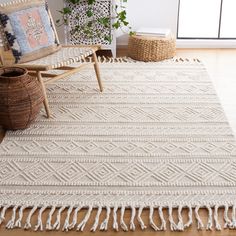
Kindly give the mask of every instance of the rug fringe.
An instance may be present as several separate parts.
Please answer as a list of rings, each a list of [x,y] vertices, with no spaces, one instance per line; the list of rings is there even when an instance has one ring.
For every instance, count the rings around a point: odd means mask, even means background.
[[[142,230],[146,229],[147,227],[144,223],[141,216],[142,212],[144,208],[142,205],[140,208],[139,206],[138,213],[137,220],[139,223]]]
[[[32,229],[32,227],[35,231],[52,230],[58,230],[67,231],[75,229],[78,231],[83,231],[91,217],[92,211],[95,210],[96,214],[93,224],[90,231],[94,232],[98,230],[107,230],[111,212],[111,208],[113,213],[112,216],[112,226],[113,230],[118,231],[120,229],[124,231],[136,231],[137,225],[135,224],[136,220],[143,231],[147,228],[142,218],[143,209],[149,209],[149,226],[155,231],[164,231],[167,229],[166,225],[169,224],[171,231],[183,231],[191,226],[193,222],[193,208],[198,230],[206,229],[207,230],[214,230],[221,231],[223,228],[236,229],[236,205],[230,206],[228,204],[222,205],[217,205],[212,206],[208,205],[204,206],[199,205],[194,207],[181,205],[177,207],[173,206],[164,207],[160,206],[148,206],[150,207],[142,206],[138,207],[132,206],[125,206],[105,207],[106,211],[106,215],[102,222],[101,221],[101,214],[104,207],[100,206],[96,207],[92,206],[86,207],[87,211],[82,221],[78,222],[78,217],[79,211],[84,207],[80,206],[60,206],[62,207],[52,206],[51,207],[45,206],[37,207],[39,206],[28,207],[24,205],[22,206],[2,206],[0,209],[0,224],[5,221],[5,214],[7,209],[11,207],[12,214],[10,220],[6,224],[6,228],[9,229],[17,228]],[[198,211],[204,208],[208,211],[208,218],[207,223],[205,226]],[[218,213],[220,207],[224,207],[224,213],[223,218],[225,223],[223,227],[221,226]],[[129,227],[128,226],[124,219],[125,211],[129,209],[131,212]],[[43,223],[42,216],[47,208],[50,210],[45,224]],[[182,215],[183,215],[183,209],[187,209],[188,213],[188,217],[187,222],[184,222]],[[37,222],[35,226],[31,226],[31,220],[34,214],[37,216]],[[26,218],[25,224],[23,224],[23,220],[26,208],[31,208]],[[178,211],[177,220],[174,220],[173,212],[175,208]],[[163,209],[168,209],[168,221],[164,216]],[[63,223],[61,219],[62,211],[66,211],[66,216]],[[155,214],[159,215],[159,224],[155,222]],[[54,214],[56,214],[56,219],[53,225],[52,219]],[[231,220],[229,216],[229,209],[232,209]],[[118,221],[118,214],[121,215]],[[99,227],[99,222],[101,222],[100,226]]]
[[[198,58],[194,58],[190,59],[188,58],[174,57],[174,58],[161,61],[157,62],[148,62],[138,61],[133,59],[129,57],[123,57],[111,58],[103,56],[99,56],[98,58],[98,62],[101,63],[161,63],[166,62],[164,63],[171,62],[189,63],[201,63],[201,62]]]
[[[106,231],[108,228],[108,224],[110,216],[111,208],[110,207],[106,207],[106,217],[102,223],[101,222],[100,229],[102,231]]]
[[[120,224],[120,225],[123,230],[124,231],[128,231],[128,228],[124,220],[125,206],[122,206],[121,209]]]
[[[232,221],[229,228],[232,229],[236,229],[236,205],[233,205],[232,214]]]
[[[214,217],[215,227],[217,231],[221,231],[221,229],[222,229],[218,219],[218,211],[219,207],[217,204],[214,209]]]
[[[31,228],[32,227],[31,223],[31,219],[33,215],[37,209],[39,207],[35,206],[31,209],[31,210],[27,217],[25,225],[24,224],[24,229],[26,229],[26,230]]]
[[[116,231],[120,230],[119,229],[117,218],[117,214],[118,208],[116,205],[113,209],[113,229]]]
[[[1,224],[5,219],[5,215],[6,211],[10,206],[3,206],[1,211],[0,218],[0,226]]]
[[[88,221],[90,217],[91,213],[93,209],[93,208],[91,205],[88,209],[88,210],[84,218],[78,225],[76,230],[79,231],[83,231],[86,225],[86,224]]]
[[[67,212],[67,215],[65,220],[64,225],[62,229],[62,231],[69,231],[69,226],[70,226],[69,222],[70,216],[73,210],[73,206],[70,206]]]
[[[97,211],[97,214],[95,218],[95,221],[91,229],[90,230],[90,231],[95,232],[99,224],[99,221],[100,215],[102,211],[102,207],[100,205]]]
[[[117,57],[117,58],[102,56],[98,56],[98,62],[101,63],[146,63],[166,63],[171,62],[171,63],[175,62],[182,63],[201,63],[201,61],[197,58],[190,58],[192,59],[187,58],[175,57],[174,58],[161,61],[157,62],[148,62],[138,61],[133,59],[129,57]],[[86,62],[92,62],[92,57],[86,57],[88,58],[83,58],[79,61],[77,61],[83,63]]]
[[[192,225],[193,221],[192,215],[193,215],[192,207],[191,206],[187,206],[188,210],[188,219],[189,219],[187,223],[184,224],[184,229],[190,227]]]

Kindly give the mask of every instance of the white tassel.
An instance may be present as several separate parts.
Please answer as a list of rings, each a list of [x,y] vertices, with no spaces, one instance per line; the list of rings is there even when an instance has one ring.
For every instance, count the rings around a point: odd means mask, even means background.
[[[177,230],[182,231],[184,230],[184,227],[182,215],[182,206],[179,206],[178,209],[178,219]]]
[[[210,206],[206,206],[208,210],[208,220],[206,228],[206,230],[212,230],[213,225],[212,210]]]
[[[3,206],[3,208],[0,215],[0,226],[1,224],[5,219],[5,215],[6,211],[9,207],[10,206]]]
[[[23,216],[23,212],[26,207],[27,206],[21,206],[21,208],[19,210],[19,217],[17,221],[16,219],[15,226],[17,228],[21,228],[21,224]]]
[[[127,59],[127,57],[123,57],[125,58],[122,58],[123,62],[128,62]]]
[[[228,212],[229,208],[228,204],[225,205],[224,216],[224,222],[225,220],[224,228],[228,228],[229,227],[230,228],[232,224],[232,223],[228,216]]]
[[[61,214],[65,209],[67,207],[63,206],[58,210],[56,221],[53,226],[54,231],[55,230],[59,230],[60,229],[61,219]]]
[[[179,229],[178,228],[176,224],[173,219],[173,214],[172,210],[173,212],[172,206],[169,206],[168,210],[169,214],[169,218],[170,226],[171,231],[175,231]]]
[[[42,214],[47,207],[45,206],[43,206],[39,211],[38,217],[38,221],[36,226],[35,227],[34,231],[41,230],[39,231],[43,231],[42,215]]]
[[[68,231],[69,229],[69,224],[70,226],[69,222],[71,213],[73,210],[73,206],[70,206],[67,212],[67,214],[64,225],[62,229],[62,231]]]
[[[107,59],[105,58],[107,57],[103,56],[101,58],[102,63],[105,63]]]
[[[86,62],[85,57],[83,55],[81,58],[82,63]]]
[[[232,222],[230,228],[231,229],[236,229],[236,205],[233,205],[232,210]]]
[[[184,223],[184,228],[187,228],[191,226],[193,221],[192,214],[192,207],[190,206],[188,206],[189,211],[188,212],[188,219],[189,219],[187,223],[185,225]]]
[[[131,231],[135,231],[135,227],[136,229],[134,222],[134,221],[136,214],[136,208],[135,207],[131,207],[131,216],[130,225],[130,229]]]
[[[74,210],[74,214],[73,217],[72,222],[69,226],[70,231],[72,228],[73,230],[76,225],[77,223],[78,212],[83,208],[80,206],[78,207]]]
[[[154,222],[153,220],[153,216],[154,210],[153,206],[150,206],[149,219],[150,225],[155,231],[159,231],[160,230]]]
[[[196,206],[195,209],[195,215],[197,222],[197,226],[198,230],[202,230],[204,228],[203,221],[202,223],[201,219],[199,215],[199,211],[200,207],[198,206]]]
[[[220,224],[218,220],[218,210],[219,206],[216,205],[214,209],[214,218],[216,230],[220,231],[222,229]]]
[[[100,226],[100,230],[105,231],[108,229],[108,224],[110,215],[111,209],[110,207],[106,207],[106,209],[107,211],[105,220],[102,222]]]
[[[100,57],[101,64],[102,63],[106,63],[107,62],[107,58],[104,56]]]
[[[161,230],[165,231],[166,229],[166,223],[163,212],[163,208],[161,207],[159,207],[158,210],[159,215],[161,222],[160,230]]]
[[[117,216],[117,212],[118,208],[116,205],[113,210],[113,229],[117,231],[118,231],[118,227]]]
[[[78,225],[76,230],[79,231],[83,231],[86,225],[87,221],[88,221],[90,216],[93,209],[93,208],[94,207],[90,206],[84,218],[80,224]]]
[[[121,208],[120,223],[121,228],[125,231],[128,231],[128,228],[124,221],[124,216],[125,208],[123,205]]]
[[[26,230],[31,228],[32,227],[31,224],[31,220],[32,216],[35,212],[37,210],[37,206],[34,206],[30,212],[26,220],[26,222],[24,226],[24,230],[25,228]]]
[[[146,229],[147,228],[143,221],[141,217],[142,212],[144,207],[141,206],[138,211],[138,214],[137,219],[139,223],[142,230]]]
[[[7,229],[13,229],[14,228],[14,224],[16,216],[16,211],[18,207],[19,206],[15,206],[12,211],[12,217],[9,221],[6,226]]]
[[[95,219],[95,221],[90,231],[95,232],[97,228],[99,223],[99,219],[102,211],[102,207],[100,206],[99,205]]]
[[[46,222],[46,230],[52,230],[53,229],[52,224],[52,218],[54,211],[55,213],[56,207],[54,206],[53,205],[49,213],[48,218]]]

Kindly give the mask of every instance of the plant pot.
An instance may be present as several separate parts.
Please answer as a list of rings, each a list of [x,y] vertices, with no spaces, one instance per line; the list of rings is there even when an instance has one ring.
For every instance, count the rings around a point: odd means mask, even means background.
[[[41,86],[37,79],[29,75],[27,70],[23,68],[15,67],[7,67],[3,68],[0,68],[0,125],[2,125],[4,129],[8,130],[12,130],[23,129],[27,128],[32,121],[34,121],[40,110],[43,102],[44,98]]]

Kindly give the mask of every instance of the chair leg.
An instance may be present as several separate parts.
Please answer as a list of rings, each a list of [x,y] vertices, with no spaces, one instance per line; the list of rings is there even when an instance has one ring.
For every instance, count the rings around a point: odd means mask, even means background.
[[[42,87],[42,89],[44,97],[44,103],[43,101],[45,109],[47,116],[47,118],[50,118],[50,112],[49,105],[47,97],[45,85],[42,77],[40,71],[38,71],[37,74],[38,81],[39,81]]]
[[[94,67],[96,74],[97,79],[101,93],[103,90],[103,88],[101,79],[99,65],[97,59],[96,53],[94,52],[92,56],[94,64]]]

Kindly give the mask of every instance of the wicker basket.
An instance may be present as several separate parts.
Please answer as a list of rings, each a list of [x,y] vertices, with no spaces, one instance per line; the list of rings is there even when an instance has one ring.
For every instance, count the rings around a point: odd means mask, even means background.
[[[10,67],[6,68],[0,68],[0,124],[3,128],[12,130],[21,129],[27,128],[31,122],[35,119],[41,108],[44,97],[42,91],[41,86],[37,79],[28,75],[28,71],[25,69],[17,67]]]
[[[148,62],[149,61],[158,61],[171,58],[175,56],[176,50],[176,42],[174,37],[172,36],[165,38],[156,37],[138,36],[131,36],[129,37],[128,50],[128,54],[131,58],[136,60]]]

